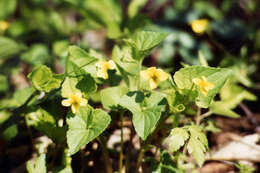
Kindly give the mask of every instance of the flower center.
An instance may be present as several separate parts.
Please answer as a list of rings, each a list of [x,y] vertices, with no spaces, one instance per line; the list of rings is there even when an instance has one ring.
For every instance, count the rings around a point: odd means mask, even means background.
[[[75,105],[79,105],[80,103],[80,98],[76,97],[78,96],[74,96],[70,99],[72,100],[72,104]]]
[[[155,74],[154,73],[151,77],[152,80],[156,82],[158,81],[158,76]]]

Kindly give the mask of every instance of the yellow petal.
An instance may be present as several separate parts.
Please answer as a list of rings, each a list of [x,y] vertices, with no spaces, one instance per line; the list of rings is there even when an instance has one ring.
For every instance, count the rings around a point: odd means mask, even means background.
[[[107,70],[103,69],[99,69],[97,73],[97,76],[101,78],[108,79],[108,75]]]
[[[9,23],[5,21],[0,21],[0,29],[4,31],[7,29],[8,29],[9,25]]]
[[[76,94],[75,92],[75,96],[79,98],[82,98],[82,93],[81,92],[77,92]]]
[[[202,80],[198,78],[195,78],[191,81],[194,81],[192,82],[199,86],[202,81]]]
[[[62,105],[67,107],[71,106],[71,101],[72,103],[71,99],[64,99],[66,100],[62,100]]]
[[[157,88],[158,84],[157,82],[152,79],[149,80],[150,88],[153,89]]]
[[[72,104],[71,108],[74,115],[75,114],[78,112],[79,106],[78,104]]]
[[[200,90],[202,93],[203,94],[206,96],[208,95],[208,91],[203,88],[200,88]]]
[[[160,69],[158,69],[157,72],[158,76],[157,74],[159,80],[162,81],[166,80],[167,78],[168,80],[168,73],[167,73]]]
[[[210,82],[207,82],[207,85],[205,87],[206,90],[210,90],[214,88],[214,84]]]
[[[209,21],[206,19],[197,19],[199,20],[195,20],[191,22],[191,25],[192,29],[195,33],[202,34],[207,28]]]
[[[116,65],[113,60],[109,60],[108,63],[108,69],[112,70],[116,68]]]
[[[154,74],[157,70],[156,67],[151,67],[146,70],[149,71],[150,74]]]
[[[96,63],[96,66],[99,68],[103,68],[104,66],[104,62],[102,61],[100,61]]]
[[[156,72],[156,68],[155,67],[151,67],[147,69],[140,72],[141,77],[147,80],[151,78],[154,74]]]
[[[207,82],[207,78],[204,76],[202,76],[202,80],[206,82]]]
[[[88,104],[88,100],[83,98],[82,97],[80,104],[80,106],[86,106]]]
[[[149,71],[145,70],[144,70],[140,72],[141,77],[147,80],[150,79]]]

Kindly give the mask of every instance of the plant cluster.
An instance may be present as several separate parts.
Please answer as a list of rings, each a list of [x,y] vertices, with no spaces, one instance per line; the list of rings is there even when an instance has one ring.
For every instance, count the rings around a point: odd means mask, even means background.
[[[252,87],[252,83],[248,77],[253,71],[244,68],[246,64],[242,57],[248,52],[246,47],[241,47],[240,60],[235,63],[233,57],[228,57],[216,67],[209,66],[208,61],[212,55],[205,43],[198,43],[198,47],[194,46],[195,42],[190,35],[180,31],[159,28],[154,26],[146,17],[137,13],[148,2],[144,0],[132,0],[125,17],[118,2],[114,0],[77,0],[53,1],[54,6],[59,6],[60,11],[56,12],[50,8],[43,9],[39,8],[30,9],[30,5],[34,7],[45,2],[34,0],[32,4],[22,3],[17,13],[21,13],[21,19],[14,22],[0,21],[0,56],[0,91],[1,95],[0,106],[0,124],[3,131],[1,135],[3,139],[10,141],[20,135],[19,128],[23,127],[27,128],[36,157],[26,162],[26,166],[29,173],[45,173],[49,170],[60,173],[73,173],[72,164],[73,156],[77,154],[81,156],[81,161],[84,162],[84,157],[95,157],[96,149],[89,152],[89,148],[95,144],[101,150],[103,163],[102,172],[112,173],[115,169],[120,173],[124,170],[136,172],[147,170],[151,172],[171,172],[180,173],[189,171],[196,172],[197,168],[202,166],[205,161],[205,153],[210,150],[206,134],[220,131],[209,117],[214,114],[238,119],[240,115],[233,110],[244,100],[255,101],[256,97],[242,86]],[[112,43],[110,55],[84,44],[83,40],[78,40],[77,36],[87,28],[100,29],[106,27],[107,36]],[[184,61],[181,68],[166,68],[169,60],[165,62],[158,60],[160,65],[151,65],[147,66],[145,61],[159,47],[159,56],[174,57],[176,53],[169,51],[177,49],[172,47],[176,42],[180,43],[178,50],[183,57]],[[140,147],[137,152],[135,165],[130,167],[128,157],[128,147],[125,142],[124,129],[128,121],[139,138]],[[1,94],[11,90],[8,75],[19,75],[19,69],[13,60],[31,66],[26,73],[30,86],[12,89],[13,93]],[[210,20],[202,18],[186,21],[194,35],[201,37],[206,33],[211,34]],[[111,128],[120,129],[120,150],[108,149],[107,145],[108,139],[113,136]],[[5,11],[0,12],[0,19],[6,19],[15,11],[17,0],[5,0],[0,2],[0,11],[4,3],[8,4]],[[66,16],[69,8],[76,9],[83,19],[79,20],[77,24],[63,18],[62,13]],[[25,35],[34,33],[46,44],[36,43]],[[34,135],[39,133],[47,138],[35,144]],[[118,155],[118,163],[112,165],[110,157],[111,153]],[[214,20],[222,14],[214,10],[209,14]],[[164,20],[174,20],[170,8]],[[190,52],[196,48],[195,58],[188,59]],[[251,169],[237,164],[238,169],[244,170]],[[83,162],[80,169],[83,173],[87,168]],[[28,47],[20,42],[28,42],[33,43]],[[195,3],[194,8],[202,7],[200,3]],[[52,55],[56,57],[57,64],[53,63]],[[176,13],[188,10],[179,8]],[[61,66],[62,70],[58,71],[56,66]],[[52,46],[52,54],[48,51]],[[72,41],[66,39],[69,35]],[[133,142],[132,136],[128,142]],[[61,159],[56,165],[57,158]],[[153,153],[151,157],[146,153]],[[197,48],[202,51],[197,52]]]

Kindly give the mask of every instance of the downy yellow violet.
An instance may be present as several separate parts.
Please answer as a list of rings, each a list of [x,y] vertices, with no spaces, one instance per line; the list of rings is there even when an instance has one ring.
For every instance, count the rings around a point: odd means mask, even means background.
[[[190,22],[191,27],[194,32],[198,34],[203,34],[206,30],[209,24],[209,21],[206,19],[196,19],[198,20],[194,20]]]
[[[159,81],[163,81],[167,79],[168,79],[168,73],[167,73],[160,69],[156,69],[155,67],[151,67],[147,69],[140,72],[141,77],[147,80],[149,80],[149,84],[151,89],[153,89],[157,88]]]
[[[209,90],[210,90],[214,88],[214,84],[210,82],[208,82],[205,76],[202,76],[202,79],[198,78],[195,78],[192,80],[194,84],[195,83],[197,85],[202,93],[203,94],[206,96],[208,95]]]
[[[97,76],[104,79],[108,79],[108,72],[106,71],[111,70],[112,70],[116,68],[116,66],[114,62],[115,61],[110,60],[108,61],[99,61],[96,65],[98,69],[97,70]]]
[[[77,113],[80,106],[86,106],[88,102],[87,99],[82,98],[82,94],[81,93],[77,93],[75,94],[71,94],[73,95],[69,96],[69,98],[62,100],[62,105],[67,107],[71,106],[71,109],[74,114],[76,114]]]
[[[5,31],[7,28],[8,30],[9,24],[9,23],[5,21],[1,20],[0,21],[0,30]]]

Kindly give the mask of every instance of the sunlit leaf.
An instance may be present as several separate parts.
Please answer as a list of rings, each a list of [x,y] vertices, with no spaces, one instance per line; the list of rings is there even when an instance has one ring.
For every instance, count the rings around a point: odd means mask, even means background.
[[[45,154],[41,154],[41,155],[33,160],[29,160],[26,164],[27,171],[30,173],[36,173],[34,172],[41,173],[47,173],[46,163],[45,158],[46,160],[46,156]]]
[[[111,120],[110,116],[107,113],[100,109],[94,109],[89,106],[85,107],[80,107],[79,110],[76,115],[72,114],[72,112],[69,112],[67,116],[67,121],[69,128],[67,132],[67,141],[69,148],[69,154],[71,155],[77,152],[82,147],[87,144],[98,136],[106,129],[109,124]]]

